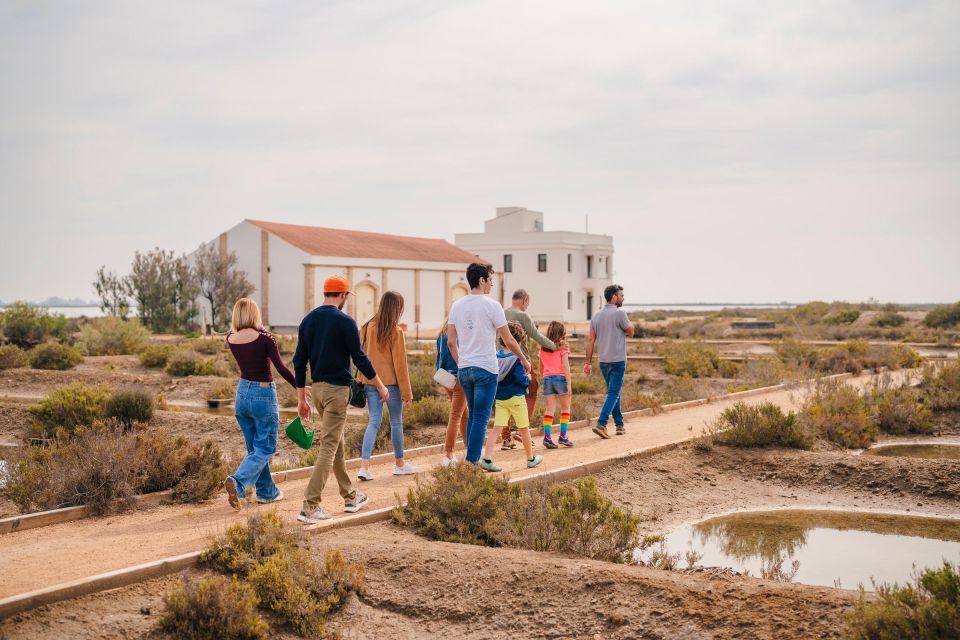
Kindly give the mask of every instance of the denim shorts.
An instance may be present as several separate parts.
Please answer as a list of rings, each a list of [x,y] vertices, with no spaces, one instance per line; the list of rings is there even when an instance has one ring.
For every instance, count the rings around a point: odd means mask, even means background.
[[[565,376],[561,375],[551,375],[543,377],[542,395],[566,395],[568,392],[567,382]]]

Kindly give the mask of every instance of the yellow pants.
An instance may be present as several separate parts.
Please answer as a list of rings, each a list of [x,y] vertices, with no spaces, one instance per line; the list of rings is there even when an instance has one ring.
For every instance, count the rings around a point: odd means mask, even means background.
[[[495,400],[495,406],[494,427],[503,427],[508,425],[509,418],[513,417],[515,425],[518,429],[529,428],[529,418],[527,410],[526,398],[522,394],[505,400]]]

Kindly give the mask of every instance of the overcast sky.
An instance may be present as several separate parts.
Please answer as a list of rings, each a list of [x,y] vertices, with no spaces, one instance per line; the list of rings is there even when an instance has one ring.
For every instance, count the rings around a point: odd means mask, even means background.
[[[915,1],[691,2],[426,1],[176,2],[1,0],[0,5],[0,300],[96,296],[91,284],[101,263],[125,273],[135,251],[158,246],[184,253],[246,218],[452,239],[456,232],[480,232],[496,206],[524,206],[545,212],[546,229],[589,230],[614,235],[616,276],[633,302],[829,300],[944,301],[960,297],[960,3]]]

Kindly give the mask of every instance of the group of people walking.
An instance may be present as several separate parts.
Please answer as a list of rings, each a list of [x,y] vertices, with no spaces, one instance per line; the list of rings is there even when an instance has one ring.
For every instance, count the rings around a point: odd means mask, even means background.
[[[369,415],[361,451],[360,481],[374,480],[369,464],[382,423],[384,404],[388,410],[395,463],[394,475],[414,475],[418,469],[404,460],[403,411],[413,402],[404,335],[399,323],[404,309],[403,297],[392,290],[384,293],[375,316],[361,327],[342,310],[350,292],[347,279],[335,275],[324,281],[324,302],[305,316],[299,327],[292,373],[282,360],[274,337],[263,329],[259,309],[254,301],[244,297],[233,306],[232,330],[225,339],[241,370],[234,410],[246,442],[247,454],[234,473],[223,482],[231,507],[240,508],[240,500],[252,486],[258,503],[281,501],[283,494],[272,480],[268,459],[276,452],[279,414],[270,364],[297,390],[298,415],[307,420],[315,409],[319,451],[297,520],[310,525],[332,517],[321,505],[321,497],[332,468],[346,513],[358,512],[368,501],[368,496],[354,487],[346,468],[344,431],[352,384],[363,383]],[[543,456],[535,453],[529,432],[539,394],[544,395],[543,446],[547,449],[575,446],[568,434],[572,388],[569,352],[564,323],[553,321],[543,335],[526,312],[531,299],[524,289],[515,292],[506,310],[489,297],[494,277],[492,266],[474,262],[465,271],[471,293],[454,303],[438,334],[436,368],[449,374],[441,378],[451,403],[441,465],[458,463],[454,451],[458,434],[465,444],[465,461],[494,473],[502,470],[492,459],[498,436],[505,451],[522,443],[528,468],[541,464]],[[607,422],[612,415],[617,434],[625,433],[619,398],[626,366],[626,339],[634,330],[621,306],[624,298],[622,286],[611,285],[604,291],[606,306],[591,319],[584,374],[592,374],[591,360],[596,351],[608,392],[593,432],[608,439]],[[527,342],[532,339],[539,345],[540,380],[532,368]],[[309,395],[306,388],[308,367],[311,385]],[[486,428],[493,412],[494,429]]]

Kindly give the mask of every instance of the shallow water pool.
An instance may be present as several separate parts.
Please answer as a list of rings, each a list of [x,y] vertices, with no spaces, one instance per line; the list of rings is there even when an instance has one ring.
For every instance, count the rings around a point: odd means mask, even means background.
[[[920,444],[903,444],[879,446],[864,450],[864,455],[888,457],[908,457],[928,459],[947,459],[960,460],[960,444],[918,443]]]

